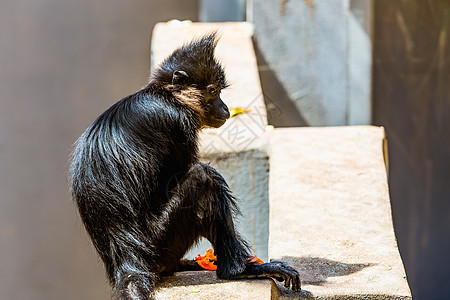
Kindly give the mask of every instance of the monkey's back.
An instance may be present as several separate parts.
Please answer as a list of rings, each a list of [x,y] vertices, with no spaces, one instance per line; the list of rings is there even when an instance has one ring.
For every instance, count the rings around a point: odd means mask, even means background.
[[[119,101],[99,116],[77,141],[73,152],[70,173],[70,178],[73,197],[77,203],[81,216],[96,214],[101,220],[131,218],[148,218],[148,212],[157,213],[159,208],[166,201],[170,186],[170,180],[186,171],[191,163],[197,160],[196,132],[193,124],[189,120],[189,113],[178,107],[170,99],[166,99],[160,95],[156,96],[147,91],[140,91]]]

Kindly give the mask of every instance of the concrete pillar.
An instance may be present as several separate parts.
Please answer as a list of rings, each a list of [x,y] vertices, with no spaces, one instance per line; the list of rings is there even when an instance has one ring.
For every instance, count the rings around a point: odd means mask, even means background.
[[[245,21],[245,0],[201,0],[200,5],[199,20],[202,22],[220,22],[241,21]]]
[[[255,26],[255,39],[262,54],[269,67],[274,71],[292,101],[308,124],[312,126],[325,125],[370,124],[371,111],[371,67],[372,63],[370,34],[371,26],[372,0],[333,0],[273,1],[253,0],[248,14],[252,13],[251,19]]]

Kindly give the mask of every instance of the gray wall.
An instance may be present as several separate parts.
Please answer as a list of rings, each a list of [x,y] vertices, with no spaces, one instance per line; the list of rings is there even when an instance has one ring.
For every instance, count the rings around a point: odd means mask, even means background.
[[[197,20],[198,5],[196,1],[95,0],[46,0],[36,1],[32,0],[12,1],[2,1],[0,12],[0,267],[1,278],[0,283],[1,299],[15,300],[42,299],[111,299],[102,266],[82,227],[70,198],[66,178],[68,156],[74,141],[97,116],[114,102],[138,89],[146,83],[148,76],[151,32],[155,23],[175,18]]]
[[[390,174],[390,191],[394,221],[400,251],[402,255],[414,300],[431,300],[450,299],[450,184],[450,138],[450,0],[420,1],[403,1],[377,0],[375,4],[374,83],[374,123],[386,127],[389,144]]]

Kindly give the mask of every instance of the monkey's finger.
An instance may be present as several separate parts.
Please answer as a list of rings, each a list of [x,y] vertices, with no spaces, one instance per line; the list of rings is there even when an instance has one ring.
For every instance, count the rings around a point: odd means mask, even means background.
[[[285,265],[287,266],[283,266],[282,270],[284,277],[288,277],[288,280],[286,280],[285,285],[286,288],[290,288],[290,285],[292,285],[292,290],[297,291],[300,289],[300,281],[298,272],[294,269],[289,266]]]
[[[292,290],[297,291],[301,290],[301,283],[298,275],[294,275],[296,276],[293,278],[292,286]]]
[[[289,289],[291,284],[291,277],[288,276],[286,280],[285,279],[285,284],[284,282],[285,287]]]

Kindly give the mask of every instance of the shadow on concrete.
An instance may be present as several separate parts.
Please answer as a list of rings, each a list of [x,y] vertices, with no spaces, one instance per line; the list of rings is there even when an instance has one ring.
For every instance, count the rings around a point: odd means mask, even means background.
[[[344,263],[317,257],[292,257],[288,256],[286,257],[282,257],[281,261],[283,261],[291,265],[300,273],[302,284],[316,285],[320,286],[325,285],[329,277],[345,276],[359,271],[374,264],[369,263],[353,264]]]
[[[274,72],[266,61],[255,39],[253,39],[254,46],[257,60],[258,70],[267,111],[268,123],[276,127],[296,127],[309,126],[294,103],[291,100],[282,84],[278,79]]]
[[[229,280],[224,280],[216,278],[216,272],[210,271],[187,271],[185,272],[180,272],[176,273],[172,276],[162,277],[160,281],[157,286],[157,289],[162,288],[168,288],[184,286],[194,286],[214,284],[229,282]],[[313,294],[308,291],[302,290],[298,292],[294,292],[283,287],[283,283],[278,283],[278,289],[274,283],[272,286],[271,292],[273,296],[274,294],[283,295],[289,297],[304,299],[312,298]],[[264,280],[268,279],[242,279],[237,281],[247,281]],[[276,279],[271,281],[276,282]]]
[[[363,269],[375,265],[370,263],[354,264],[344,263],[323,258],[313,257],[294,257],[286,256],[279,259],[292,266],[299,272],[302,285],[311,285],[322,286],[326,284],[329,277],[344,276],[357,272]],[[217,278],[215,272],[209,271],[189,271],[187,272],[179,272],[172,276],[162,277],[158,287],[173,287],[180,286],[201,285],[216,284],[228,281]],[[283,283],[274,280],[278,288],[277,291],[272,290],[272,294],[276,293],[280,296],[288,298],[303,299],[313,298],[313,294],[307,290],[303,290],[299,292],[294,292],[288,289],[284,288]]]
[[[367,267],[374,265],[370,263],[358,264],[351,264],[334,261],[323,258],[311,257],[293,257],[287,256],[280,259],[295,268],[299,272],[302,285],[302,287],[307,284],[312,285],[321,286],[326,284],[329,277],[344,276],[357,272]],[[310,292],[303,289],[299,292],[293,292],[283,287],[283,283],[277,282],[275,280],[277,287],[277,295],[276,299],[284,299],[288,298],[295,299],[307,299],[314,298],[314,295]]]

